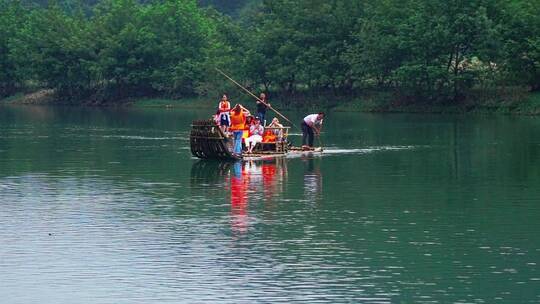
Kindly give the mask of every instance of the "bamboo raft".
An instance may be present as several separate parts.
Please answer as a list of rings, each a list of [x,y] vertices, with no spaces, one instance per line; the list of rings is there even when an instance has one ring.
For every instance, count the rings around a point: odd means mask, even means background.
[[[285,156],[289,152],[306,153],[323,152],[322,147],[313,148],[303,147],[293,147],[287,139],[290,127],[265,127],[265,130],[273,130],[278,139],[274,142],[267,142],[257,143],[253,149],[253,153],[244,153],[240,156],[233,154],[233,139],[223,133],[213,120],[199,120],[193,121],[190,136],[190,140],[191,152],[193,156],[204,159],[223,159],[227,160],[252,159],[264,159],[264,158]],[[220,69],[216,68],[214,69],[232,82],[289,123],[294,126],[294,124],[286,117],[229,76]]]
[[[242,157],[235,156],[233,153],[233,139],[224,134],[220,128],[216,125],[214,121],[210,120],[194,120],[191,126],[190,141],[191,152],[193,156],[203,159],[216,159],[227,160],[250,159],[260,159],[272,157],[278,157],[285,156],[291,148],[286,139],[288,135],[289,127],[275,128],[265,128],[279,131],[281,135],[279,141],[268,143],[258,143],[254,148],[252,153],[243,153]],[[298,148],[292,148],[296,150]]]

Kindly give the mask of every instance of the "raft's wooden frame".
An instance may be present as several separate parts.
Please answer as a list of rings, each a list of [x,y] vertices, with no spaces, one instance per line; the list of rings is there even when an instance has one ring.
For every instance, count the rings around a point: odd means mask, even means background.
[[[223,159],[235,159],[234,155],[231,153],[231,149],[228,146],[228,141],[230,141],[216,124],[211,120],[197,120],[192,123],[190,135],[190,146],[192,155],[196,157],[206,159],[210,158]]]

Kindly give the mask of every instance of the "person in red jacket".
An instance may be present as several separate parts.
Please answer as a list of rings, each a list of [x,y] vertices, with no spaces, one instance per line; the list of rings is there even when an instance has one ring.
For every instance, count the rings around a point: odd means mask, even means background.
[[[224,133],[227,132],[230,125],[230,110],[231,108],[230,103],[226,94],[223,94],[222,98],[218,105],[219,117],[219,124],[220,128]]]

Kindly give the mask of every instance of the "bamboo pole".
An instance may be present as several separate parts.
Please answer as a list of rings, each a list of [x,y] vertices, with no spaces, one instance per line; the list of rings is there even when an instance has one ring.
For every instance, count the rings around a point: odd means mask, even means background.
[[[318,130],[317,136],[319,143],[319,144],[322,150],[323,145],[321,137],[322,128],[323,124],[322,126],[322,122],[321,120],[321,125],[319,129]]]
[[[270,105],[266,103],[247,89],[230,77],[225,73],[216,67],[215,70],[222,74],[224,76],[246,92],[257,100],[262,103],[277,114],[288,122],[293,126],[298,129],[300,129],[298,127],[282,114]]]

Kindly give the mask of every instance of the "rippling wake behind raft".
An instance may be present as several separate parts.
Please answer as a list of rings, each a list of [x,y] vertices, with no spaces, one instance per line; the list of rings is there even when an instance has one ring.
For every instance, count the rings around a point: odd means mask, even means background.
[[[237,156],[232,153],[232,146],[233,140],[223,133],[213,120],[197,120],[192,123],[190,135],[190,148],[193,156],[204,159],[224,159],[222,160],[269,158],[286,156],[289,153],[315,153],[323,151],[322,146],[307,150],[297,147],[292,146],[285,140],[267,143],[259,143],[254,150],[254,153],[244,154],[241,156]],[[288,133],[289,127],[281,128],[284,133],[284,138],[286,138]]]

